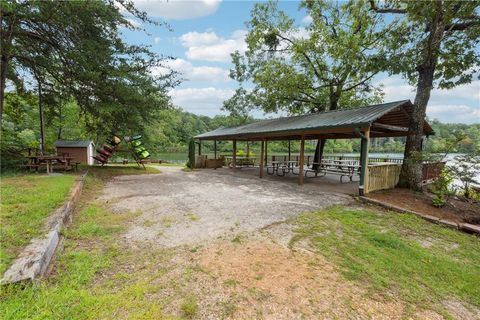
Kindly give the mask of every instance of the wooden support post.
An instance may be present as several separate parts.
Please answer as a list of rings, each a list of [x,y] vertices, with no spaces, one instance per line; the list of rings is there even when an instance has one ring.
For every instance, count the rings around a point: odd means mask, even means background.
[[[247,152],[246,156],[247,160],[249,157],[250,150],[249,147],[249,141],[246,141],[246,154]]]
[[[291,161],[291,140],[289,140],[288,143],[288,161]]]
[[[367,187],[368,185],[368,157],[369,135],[369,129],[367,129],[363,134],[362,138],[361,139],[361,148],[360,163],[361,167],[359,187],[359,195],[362,196],[368,193]]]
[[[305,137],[303,136],[301,137],[300,152],[299,171],[299,179],[298,183],[299,185],[303,185],[304,181],[304,153],[305,141]]]
[[[233,150],[232,163],[232,167],[235,168],[236,168],[236,159],[237,147],[236,140],[233,140]]]
[[[217,140],[214,140],[214,159],[217,159]]]
[[[265,165],[268,165],[268,142],[266,139],[264,143],[265,145],[265,151],[264,156],[265,160],[263,161],[265,161]]]
[[[263,139],[261,142],[261,147],[260,162],[259,177],[262,178],[263,178],[264,164],[264,160],[265,142]]]
[[[201,155],[201,150],[202,144],[201,139],[198,143],[198,155]]]

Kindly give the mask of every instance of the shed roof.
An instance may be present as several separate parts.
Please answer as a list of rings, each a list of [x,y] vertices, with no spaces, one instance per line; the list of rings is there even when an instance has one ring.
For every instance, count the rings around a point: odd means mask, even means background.
[[[55,147],[65,147],[74,148],[78,147],[79,148],[83,148],[87,147],[94,142],[90,140],[58,140],[54,142]]]
[[[343,109],[312,114],[274,119],[262,120],[240,126],[220,128],[209,132],[198,135],[194,138],[202,140],[209,140],[234,139],[243,140],[268,139],[294,139],[303,136],[307,138],[353,138],[358,137],[357,128],[361,129],[370,128],[370,136],[375,137],[407,136],[410,117],[413,110],[413,104],[408,100],[402,100],[393,102],[349,109]],[[429,135],[434,133],[429,124],[425,121],[424,134]]]

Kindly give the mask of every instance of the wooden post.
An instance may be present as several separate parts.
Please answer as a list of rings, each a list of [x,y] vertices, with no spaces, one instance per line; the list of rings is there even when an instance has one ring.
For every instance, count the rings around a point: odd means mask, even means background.
[[[265,165],[268,165],[268,143],[267,145],[268,141],[266,139],[264,143],[265,145],[265,151],[264,155],[265,159],[264,162],[265,160]]]
[[[305,137],[303,136],[301,137],[300,152],[299,171],[299,179],[298,183],[299,185],[303,185],[304,179],[304,155]]]
[[[264,164],[264,152],[265,142],[263,139],[261,142],[261,147],[260,164],[260,168],[259,177],[262,178],[263,178]]]
[[[291,161],[291,140],[289,140],[288,143],[288,161]]]
[[[236,168],[236,157],[237,149],[236,140],[233,140],[233,150],[232,163],[232,167],[235,168]]]
[[[217,140],[214,140],[214,158],[217,159]]]
[[[369,134],[369,129],[367,129],[363,134],[362,138],[361,139],[361,150],[360,163],[361,167],[359,187],[359,195],[362,196],[369,192],[366,190],[366,186],[368,186],[368,156]]]
[[[202,144],[201,139],[198,143],[198,155],[201,155],[201,150]]]
[[[246,149],[247,155],[246,153],[246,158],[249,159],[249,150],[250,152],[249,145],[249,141],[246,141]]]

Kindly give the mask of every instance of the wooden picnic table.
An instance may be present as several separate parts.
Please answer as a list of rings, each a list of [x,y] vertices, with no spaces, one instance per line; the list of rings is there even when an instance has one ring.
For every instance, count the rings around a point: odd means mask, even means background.
[[[297,160],[287,160],[285,161],[281,160],[275,161],[275,160],[270,162],[270,164],[266,166],[266,168],[267,174],[271,174],[272,175],[276,173],[279,176],[283,176],[287,173],[291,172],[294,173],[293,168],[299,165]],[[270,171],[271,168],[271,173]]]
[[[65,171],[73,169],[72,163],[73,157],[65,155],[37,155],[35,156],[27,156],[28,162],[24,167],[30,170],[33,169],[37,170],[41,167],[46,166],[46,173],[52,173],[54,165],[58,165],[60,167]]]

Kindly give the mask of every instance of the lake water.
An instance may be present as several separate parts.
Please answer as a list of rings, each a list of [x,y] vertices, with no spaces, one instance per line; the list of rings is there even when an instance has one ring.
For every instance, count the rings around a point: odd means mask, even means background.
[[[159,153],[154,157],[168,162],[177,163],[186,163],[189,154],[185,153]],[[376,157],[388,158],[397,159],[403,159],[403,153],[369,153],[369,157],[375,158]],[[325,154],[331,156],[359,156],[359,153],[338,153],[336,154]],[[276,156],[281,155],[288,155],[285,153],[269,153],[269,156],[274,155]],[[204,153],[210,158],[214,158],[214,153]],[[218,153],[218,155],[227,155],[227,153]],[[296,154],[292,152],[292,156],[295,156]],[[305,154],[308,155],[313,156],[313,152],[312,154]]]
[[[156,159],[160,159],[172,163],[185,164],[187,160],[188,156],[186,152],[184,153],[163,153],[157,154]],[[369,157],[374,158],[378,157],[379,158],[403,159],[403,153],[369,153]],[[455,164],[454,158],[459,154],[448,154],[444,160],[448,163],[446,164],[451,166]],[[338,153],[336,154],[325,154],[332,156],[359,156],[359,153]],[[286,153],[269,153],[269,157],[271,155],[286,155]],[[453,182],[456,187],[460,186],[460,181],[456,180]],[[214,153],[205,153],[210,158],[214,158]],[[476,181],[480,181],[480,171],[476,177]],[[218,155],[227,155],[227,153],[218,153]],[[292,157],[296,155],[295,153],[292,153]],[[313,154],[305,154],[308,155],[313,156]]]

